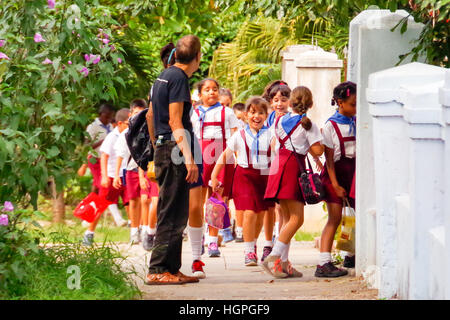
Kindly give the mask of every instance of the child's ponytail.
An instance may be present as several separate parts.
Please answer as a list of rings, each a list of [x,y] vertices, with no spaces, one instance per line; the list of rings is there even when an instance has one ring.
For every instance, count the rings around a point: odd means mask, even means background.
[[[312,107],[313,103],[312,93],[308,88],[303,86],[300,86],[293,89],[291,95],[290,101],[294,112],[299,114],[304,115],[301,121],[302,126],[306,131],[310,130],[312,126],[312,122],[306,115],[308,109]]]

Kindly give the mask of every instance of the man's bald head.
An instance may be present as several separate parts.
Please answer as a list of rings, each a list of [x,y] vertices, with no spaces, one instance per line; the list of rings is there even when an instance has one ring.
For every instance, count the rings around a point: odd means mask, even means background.
[[[200,41],[198,37],[194,35],[187,35],[178,40],[176,47],[176,62],[183,64],[188,64],[195,59],[200,51],[201,47]]]

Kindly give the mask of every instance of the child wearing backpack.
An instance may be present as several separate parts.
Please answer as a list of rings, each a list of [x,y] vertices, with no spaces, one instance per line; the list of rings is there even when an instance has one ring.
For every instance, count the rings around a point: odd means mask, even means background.
[[[333,93],[332,105],[337,105],[338,108],[335,114],[327,120],[322,130],[326,162],[325,169],[322,173],[321,177],[323,186],[325,190],[325,199],[328,211],[328,220],[322,232],[320,244],[320,260],[315,273],[315,277],[337,277],[347,275],[347,270],[342,269],[335,267],[331,260],[331,250],[335,233],[342,219],[343,199],[347,198],[353,209],[355,203],[354,198],[349,197],[355,173],[356,139],[356,84],[349,81],[340,84],[334,88]],[[355,261],[354,255],[348,253],[344,261],[344,267],[354,267]]]
[[[128,127],[128,121],[130,110],[126,108],[118,110],[115,116],[117,123],[117,127],[106,136],[100,148],[101,156],[100,160],[101,170],[101,183],[99,192],[99,196],[104,198],[113,204],[117,204],[119,196],[121,197],[124,205],[128,204],[128,200],[125,188],[122,186],[119,188],[113,188],[113,180],[115,176],[117,157],[114,146],[121,133]],[[101,216],[100,214],[97,219],[90,224],[83,237],[83,245],[88,246],[92,246],[96,227]],[[119,176],[123,177],[123,170],[119,170]]]
[[[256,241],[262,227],[264,215],[268,208],[275,204],[269,201],[264,201],[264,194],[267,183],[271,157],[270,134],[268,129],[264,124],[267,114],[268,103],[263,99],[259,97],[253,97],[248,100],[246,104],[246,118],[248,122],[245,128],[233,134],[227,143],[227,147],[218,160],[215,166],[211,177],[213,190],[217,192],[220,188],[218,176],[223,168],[233,157],[235,152],[237,155],[237,164],[233,179],[232,192],[232,196],[236,209],[244,212],[243,230],[245,261],[245,266],[256,266],[257,262]]]
[[[213,79],[208,78],[199,82],[197,86],[202,105],[198,106],[192,114],[191,119],[195,134],[200,144],[202,152],[203,174],[203,183],[202,196],[203,204],[212,192],[209,186],[212,171],[220,155],[226,147],[226,141],[237,129],[238,125],[238,121],[231,108],[226,107],[221,105],[219,101],[219,91],[220,87],[217,81]],[[209,238],[208,253],[210,257],[219,257],[220,253],[218,246],[218,229],[209,226]],[[232,174],[234,170],[234,162],[225,166],[218,178],[225,190],[223,197],[228,197],[227,191],[230,187]]]
[[[294,277],[301,277],[302,273],[294,269],[288,259],[290,241],[302,224],[304,218],[303,214],[305,202],[299,184],[298,177],[305,169],[305,158],[308,152],[318,157],[324,152],[321,144],[322,136],[318,127],[307,118],[306,113],[313,105],[313,99],[311,91],[303,86],[294,88],[291,93],[290,102],[293,112],[276,119],[271,131],[278,141],[278,151],[275,159],[272,163],[264,199],[279,201],[283,218],[285,222],[275,243],[272,251],[264,261],[262,265],[267,272],[277,278]]]
[[[115,172],[115,176],[113,182],[113,186],[118,189],[124,186],[126,190],[129,201],[129,216],[131,221],[130,232],[130,241],[131,245],[140,243],[139,227],[141,219],[140,187],[140,183],[137,163],[135,161],[131,156],[129,148],[126,141],[125,135],[129,129],[127,127],[120,135],[114,147],[117,157]],[[147,104],[145,100],[141,99],[134,99],[130,104],[130,118],[147,108]],[[125,182],[123,185],[122,181],[120,171],[123,166],[126,168],[123,174]],[[144,248],[148,251],[147,244],[143,243]]]

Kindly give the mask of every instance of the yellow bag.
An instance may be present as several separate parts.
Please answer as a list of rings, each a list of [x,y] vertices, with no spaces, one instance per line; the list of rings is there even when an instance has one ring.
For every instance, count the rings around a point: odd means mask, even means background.
[[[157,182],[156,177],[155,170],[154,161],[150,161],[148,164],[147,169],[147,177],[153,182]]]
[[[347,198],[344,202],[345,207],[343,209],[343,213],[341,225],[338,233],[337,240],[336,249],[345,251],[353,253],[355,252],[355,214],[354,209],[350,207]]]

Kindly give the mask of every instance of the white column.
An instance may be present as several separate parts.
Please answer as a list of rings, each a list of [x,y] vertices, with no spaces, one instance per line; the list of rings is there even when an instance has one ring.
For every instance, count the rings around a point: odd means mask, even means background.
[[[398,56],[411,50],[413,46],[412,40],[417,39],[424,25],[415,23],[411,17],[408,21],[408,30],[401,35],[398,27],[394,33],[390,31],[399,21],[409,15],[405,10],[399,10],[394,13],[387,10],[366,10],[353,19],[350,25],[349,54],[348,69],[348,80],[356,82],[358,87],[357,104],[357,129],[356,184],[356,272],[358,276],[370,266],[376,266],[376,213],[375,209],[376,204],[373,145],[372,136],[373,127],[365,92],[368,85],[368,78],[371,73],[394,66],[399,60]]]
[[[439,265],[443,266],[444,258],[431,262],[431,258],[440,258],[432,255],[432,248],[438,248],[438,246],[432,246],[432,242],[440,237],[436,228],[444,225],[443,195],[444,191],[444,145],[442,137],[442,109],[438,102],[438,89],[442,84],[444,72],[442,68],[428,66],[430,76],[434,77],[434,83],[428,83],[421,78],[421,84],[406,85],[403,99],[405,112],[404,117],[408,124],[408,135],[411,140],[409,156],[410,160],[410,186],[411,232],[413,236],[413,254],[410,269],[409,299],[430,299],[432,276],[433,271],[442,269]]]
[[[281,65],[282,69],[282,80],[286,82],[289,86],[292,89],[297,86],[297,70],[295,66],[295,59],[301,54],[305,52],[313,50],[318,51],[323,51],[322,48],[311,45],[294,45],[288,46],[285,50],[281,52],[282,61]]]
[[[439,91],[439,102],[442,106],[443,110],[443,122],[445,126],[443,136],[445,140],[444,163],[446,164],[444,168],[444,178],[445,184],[444,203],[443,203],[445,218],[445,238],[444,242],[445,256],[445,264],[441,267],[446,271],[450,266],[450,252],[449,254],[450,246],[450,70],[447,70],[445,77],[445,84]],[[445,283],[445,289],[444,291],[445,299],[450,299],[450,276],[446,274]]]

